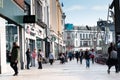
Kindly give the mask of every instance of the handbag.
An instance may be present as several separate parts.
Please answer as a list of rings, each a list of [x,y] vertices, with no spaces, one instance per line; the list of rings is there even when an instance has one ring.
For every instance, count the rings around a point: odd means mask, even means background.
[[[117,51],[113,50],[112,50],[110,54],[110,58],[113,59],[117,59]]]

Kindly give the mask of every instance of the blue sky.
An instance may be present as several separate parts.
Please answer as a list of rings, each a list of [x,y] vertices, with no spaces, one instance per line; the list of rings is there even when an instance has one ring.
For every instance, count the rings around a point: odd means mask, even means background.
[[[86,25],[93,26],[97,25],[97,20],[98,22],[99,18],[103,20],[107,20],[108,8],[108,7],[112,2],[114,0],[60,0],[61,4],[63,1],[64,7],[62,7],[63,11],[64,13],[65,11],[66,17],[66,23],[73,23],[75,25]]]

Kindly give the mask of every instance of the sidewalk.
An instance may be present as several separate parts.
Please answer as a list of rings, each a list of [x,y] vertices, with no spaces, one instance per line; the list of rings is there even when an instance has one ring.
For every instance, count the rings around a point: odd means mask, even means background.
[[[43,69],[41,70],[42,69],[37,69],[37,65],[36,67],[33,67],[29,70],[20,70],[18,76],[12,76],[12,73],[2,74],[0,76],[0,80],[120,80],[120,73],[115,73],[115,71],[114,67],[112,67],[111,72],[110,74],[107,74],[107,67],[106,65],[92,64],[91,64],[90,68],[86,68],[85,66],[85,62],[84,60],[82,65],[78,64],[80,63],[77,64],[76,60],[74,60],[72,61],[64,64],[60,64],[59,61],[56,61],[52,66],[48,64],[43,64]]]

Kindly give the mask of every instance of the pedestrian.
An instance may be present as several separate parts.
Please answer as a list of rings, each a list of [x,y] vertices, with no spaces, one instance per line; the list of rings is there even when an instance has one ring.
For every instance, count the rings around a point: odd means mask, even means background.
[[[39,49],[37,57],[38,65],[38,69],[42,69],[42,62],[43,60],[42,53],[41,49]]]
[[[90,54],[88,49],[86,49],[85,54],[86,66],[86,68],[89,68],[90,66]]]
[[[78,64],[79,58],[79,52],[77,50],[75,53],[75,57],[77,61]]]
[[[50,52],[49,57],[49,61],[50,65],[52,65],[54,61],[54,57],[52,52]]]
[[[92,61],[92,64],[94,64],[94,62],[95,54],[96,54],[94,49],[92,49],[90,53],[91,54],[90,57]]]
[[[31,55],[30,53],[30,49],[28,48],[26,52],[27,64],[27,69],[31,69],[29,67]]]
[[[79,52],[80,64],[82,64],[83,56],[83,52],[81,48]]]
[[[36,67],[35,66],[35,62],[36,56],[36,49],[34,49],[32,53],[32,66]]]
[[[60,56],[60,62],[61,64],[65,63],[65,57],[64,53],[61,53]]]
[[[107,69],[108,74],[110,74],[110,70],[112,66],[115,66],[115,70],[117,74],[118,72],[118,64],[117,53],[115,45],[112,43],[110,43],[110,46],[108,48],[108,59],[106,64],[108,65],[108,71]]]
[[[68,54],[69,61],[71,61],[73,57],[72,54],[72,52],[70,50]]]
[[[10,65],[14,71],[15,73],[12,75],[14,76],[18,75],[18,66],[17,68],[18,60],[18,49],[20,48],[15,41],[14,43],[13,41],[13,45],[11,53],[11,58]]]

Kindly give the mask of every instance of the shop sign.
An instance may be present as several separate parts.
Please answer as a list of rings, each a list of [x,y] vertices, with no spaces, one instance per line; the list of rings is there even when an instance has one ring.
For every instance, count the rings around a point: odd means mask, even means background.
[[[0,0],[0,8],[3,8],[3,0]]]
[[[35,32],[33,28],[30,29],[29,25],[28,27],[27,25],[26,32],[26,33],[31,35],[34,36],[35,36]]]

